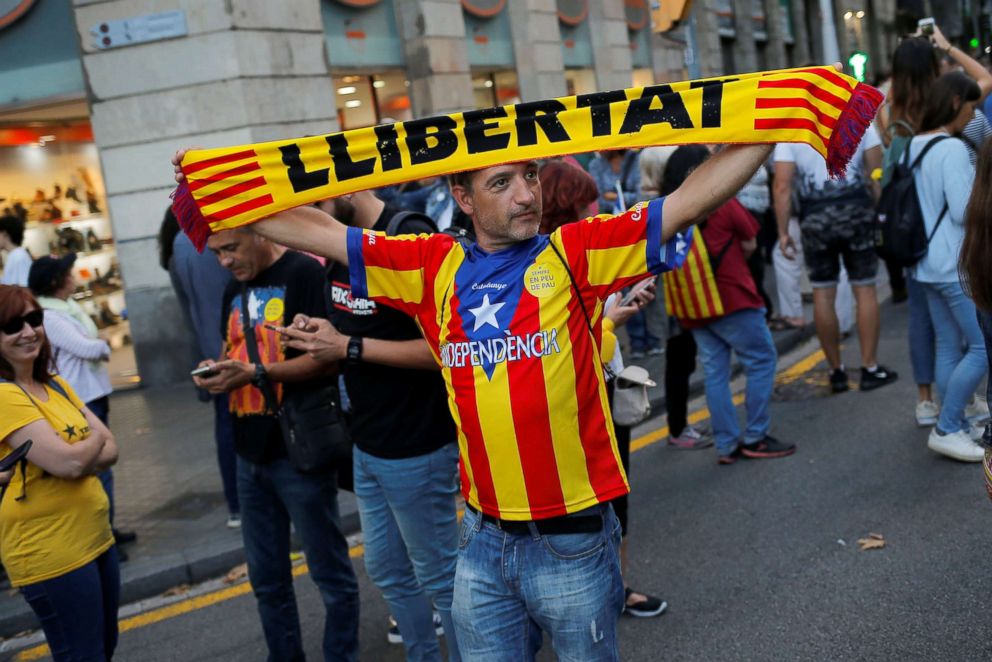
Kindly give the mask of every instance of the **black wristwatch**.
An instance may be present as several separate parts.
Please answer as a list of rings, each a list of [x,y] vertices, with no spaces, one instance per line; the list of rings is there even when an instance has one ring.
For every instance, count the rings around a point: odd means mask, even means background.
[[[356,364],[361,362],[363,347],[363,338],[359,336],[351,336],[348,340],[346,357],[349,364]]]
[[[254,366],[254,373],[250,380],[251,384],[260,389],[262,388],[264,383],[267,378],[267,374],[264,365],[260,363],[256,363]]]

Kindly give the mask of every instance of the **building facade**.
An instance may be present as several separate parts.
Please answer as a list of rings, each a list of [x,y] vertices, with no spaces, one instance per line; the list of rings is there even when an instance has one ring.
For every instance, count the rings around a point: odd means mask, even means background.
[[[872,67],[882,69],[893,46],[894,0],[696,0],[687,23],[665,34],[652,33],[648,0],[171,0],[21,0],[4,4],[0,22],[0,205],[27,216],[32,253],[78,251],[79,298],[120,351],[115,382],[156,384],[188,379],[187,340],[166,271],[159,265],[157,236],[174,185],[169,159],[179,146],[213,147],[323,133],[446,112],[704,76],[795,66],[858,49],[870,52]],[[836,27],[833,46],[823,27],[826,18]]]

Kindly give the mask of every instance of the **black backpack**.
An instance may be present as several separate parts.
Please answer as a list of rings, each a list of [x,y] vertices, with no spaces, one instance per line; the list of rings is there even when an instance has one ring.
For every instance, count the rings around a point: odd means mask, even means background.
[[[909,160],[910,149],[907,147],[899,163],[894,166],[890,180],[882,190],[876,209],[875,219],[877,252],[884,261],[900,267],[912,267],[927,254],[929,244],[949,209],[946,201],[932,231],[928,236],[914,177],[914,172],[933,145],[951,136],[941,135],[930,140],[910,165]]]

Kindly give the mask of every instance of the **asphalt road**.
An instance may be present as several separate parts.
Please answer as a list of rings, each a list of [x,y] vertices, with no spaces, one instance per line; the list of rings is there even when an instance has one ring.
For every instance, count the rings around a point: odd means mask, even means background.
[[[899,382],[877,391],[826,396],[823,367],[778,390],[773,408],[773,435],[799,443],[799,452],[790,458],[717,466],[714,451],[682,452],[655,443],[633,454],[630,583],[636,588],[662,595],[670,604],[670,612],[658,619],[621,619],[621,652],[625,660],[992,660],[989,626],[985,622],[992,582],[985,565],[992,549],[992,507],[984,493],[980,465],[963,465],[932,454],[925,446],[927,431],[916,428],[911,415],[916,393],[909,373],[905,307],[884,306],[880,360],[903,374]],[[123,632],[116,659],[148,662],[180,660],[264,660],[265,650],[252,597],[245,595]],[[355,559],[362,585],[362,659],[380,661],[403,660],[402,647],[385,643],[387,607]],[[309,658],[320,659],[321,608],[314,586],[305,575],[296,582]],[[857,539],[881,533],[885,548],[860,552]],[[856,340],[850,340],[844,354],[852,365],[858,365]],[[638,430],[641,435],[664,424],[661,419]],[[796,352],[810,354],[815,343]],[[546,647],[541,659],[554,659]]]

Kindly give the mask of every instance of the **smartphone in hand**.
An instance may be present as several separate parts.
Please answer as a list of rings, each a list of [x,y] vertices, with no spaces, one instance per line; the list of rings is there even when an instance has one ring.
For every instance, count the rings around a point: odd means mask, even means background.
[[[918,21],[918,28],[921,34],[925,36],[932,36],[934,33],[935,18],[931,17],[923,18]]]
[[[631,305],[639,293],[643,291],[656,281],[656,276],[651,276],[635,284],[630,290],[622,299],[618,305],[625,306]]]
[[[215,376],[220,373],[212,366],[208,365],[206,366],[198,367],[190,372],[191,377],[202,377],[207,378]]]

